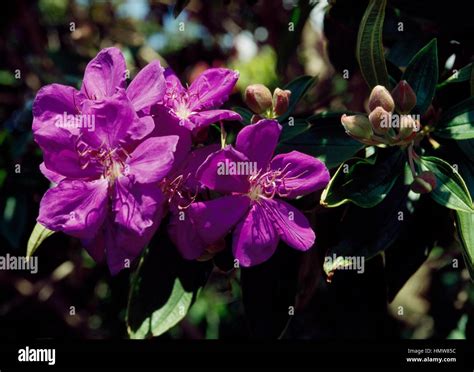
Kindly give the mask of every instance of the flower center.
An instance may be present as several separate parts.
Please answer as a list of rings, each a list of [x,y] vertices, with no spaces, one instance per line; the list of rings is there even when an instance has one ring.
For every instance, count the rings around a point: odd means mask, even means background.
[[[181,119],[186,119],[191,115],[192,111],[188,108],[187,103],[182,102],[178,104],[175,110],[176,115]]]
[[[128,166],[125,162],[130,155],[128,153],[123,147],[119,146],[113,149],[108,148],[102,144],[98,149],[94,149],[80,139],[76,142],[76,150],[79,156],[80,165],[82,169],[86,169],[91,164],[101,165],[102,169],[102,177],[108,180],[110,186],[112,186],[117,178],[123,175],[126,176],[128,172]]]
[[[195,200],[197,196],[198,190],[193,194],[185,185],[190,175],[186,176],[182,175],[182,174],[174,178],[164,178],[160,183],[161,189],[170,204],[173,203],[177,206],[179,210],[183,210],[188,208]]]
[[[256,174],[249,177],[250,188],[247,196],[253,201],[257,202],[261,199],[273,199],[276,195],[283,198],[288,196],[289,194],[296,187],[291,187],[288,183],[296,180],[304,175],[307,171],[304,171],[300,174],[293,175],[291,171],[287,169],[292,165],[288,162],[283,169],[269,170],[262,173],[262,169]]]

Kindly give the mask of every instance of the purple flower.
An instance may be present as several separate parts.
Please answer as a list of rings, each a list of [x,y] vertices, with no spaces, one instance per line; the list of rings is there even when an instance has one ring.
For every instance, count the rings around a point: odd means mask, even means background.
[[[55,84],[46,86],[38,92],[33,107],[33,130],[35,140],[43,150],[44,162],[41,166],[43,174],[58,185],[48,190],[41,201],[38,221],[50,230],[63,232],[81,239],[85,247],[96,261],[106,260],[111,271],[114,275],[136,258],[155,232],[163,213],[164,197],[158,184],[172,169],[178,136],[168,136],[144,139],[153,130],[154,124],[149,116],[140,117],[136,113],[151,104],[158,94],[147,91],[155,89],[156,66],[145,68],[125,91],[123,84],[122,75],[117,72],[122,68],[116,49],[111,48],[101,52],[87,67],[82,90],[78,92],[74,88]],[[144,90],[144,97],[137,94]]]
[[[222,68],[212,68],[205,71],[185,90],[178,78],[168,68],[165,72],[167,89],[163,101],[164,106],[168,108],[171,114],[180,125],[194,132],[215,122],[223,120],[241,120],[240,115],[230,110],[215,109],[226,101],[231,93],[237,81],[239,76],[238,72]]]
[[[96,100],[100,100],[104,98],[113,96],[120,88],[126,90],[126,94],[131,102],[136,112],[140,113],[141,117],[153,105],[162,99],[166,91],[166,82],[164,76],[164,70],[157,59],[143,68],[126,88],[126,80],[127,72],[125,59],[121,51],[117,48],[112,47],[101,50],[94,59],[89,62],[85,70],[84,77],[80,93],[80,99]]]
[[[181,252],[186,252],[185,257],[189,259],[197,258],[204,253],[205,248],[223,238],[234,226],[233,239],[233,253],[243,267],[252,266],[264,262],[272,256],[276,249],[280,238],[291,247],[300,250],[307,250],[314,244],[315,236],[306,217],[295,208],[281,199],[291,199],[322,189],[329,182],[329,174],[323,163],[312,157],[295,151],[272,157],[282,128],[275,120],[261,120],[256,124],[247,126],[238,134],[235,148],[228,146],[210,155],[200,167],[195,175],[201,184],[212,190],[226,195],[210,201],[192,203],[185,211],[183,223],[192,224],[197,232],[193,239],[180,238],[178,246]]]

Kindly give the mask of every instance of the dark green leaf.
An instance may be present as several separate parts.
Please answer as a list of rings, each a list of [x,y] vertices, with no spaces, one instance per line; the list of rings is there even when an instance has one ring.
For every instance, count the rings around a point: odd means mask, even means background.
[[[342,217],[338,222],[338,235],[339,239],[337,243],[328,249],[326,256],[333,257],[333,255],[347,257],[359,256],[363,257],[367,260],[372,258],[389,247],[400,235],[400,230],[405,222],[411,218],[411,212],[407,207],[409,186],[405,184],[404,177],[398,177],[394,185],[386,197],[378,204],[372,208],[362,208],[353,204],[349,204],[344,212]]]
[[[472,140],[468,140],[456,141],[456,143],[459,147],[469,159],[474,159],[474,139]]]
[[[465,140],[474,138],[474,96],[463,101],[449,109],[443,114],[435,128],[435,134],[440,137],[461,140]]]
[[[364,146],[364,145],[348,136],[340,122],[341,113],[321,113],[311,116],[305,120],[296,119],[291,126],[290,123],[284,124],[282,133],[277,151],[281,153],[288,152],[295,150],[314,156],[325,163],[328,168],[334,168],[351,157]]]
[[[457,211],[456,215],[458,232],[461,240],[462,244],[464,250],[463,255],[470,273],[472,279],[474,280],[474,213],[472,213]]]
[[[465,66],[458,71],[457,71],[447,79],[438,85],[437,88],[442,88],[449,84],[458,83],[469,81],[470,81],[474,65],[473,63],[469,63],[469,64]]]
[[[429,195],[439,204],[448,208],[464,212],[474,212],[474,209],[471,197],[464,181],[456,169],[453,168],[450,164],[443,160],[436,157],[428,156],[421,156],[417,161],[421,166],[423,170],[429,170],[435,174],[437,181],[437,186]]]
[[[407,81],[415,92],[417,97],[417,103],[414,112],[420,114],[424,114],[431,103],[435,94],[439,71],[438,70],[438,63],[437,44],[436,39],[433,39],[414,56],[407,67],[402,77],[402,79]]]
[[[386,4],[386,0],[370,0],[367,8],[364,14],[359,27],[356,51],[356,56],[363,76],[370,88],[372,88],[377,85],[382,85],[389,88],[389,79],[384,54],[384,50],[382,40],[382,35]]]
[[[233,111],[237,112],[242,118],[242,123],[246,125],[250,124],[252,116],[254,115],[252,111],[251,111],[246,108],[237,106],[238,107],[233,107]]]
[[[204,285],[211,268],[210,262],[189,261],[181,258],[177,250],[164,234],[161,235],[158,246],[151,245],[144,254],[137,270],[132,279],[127,315],[128,332],[131,338],[140,339],[163,334],[184,318],[200,288]]]
[[[330,207],[336,207],[346,203],[351,202],[363,208],[371,208],[380,203],[390,191],[398,177],[402,174],[404,165],[406,160],[404,153],[397,148],[394,152],[378,154],[376,159],[352,159],[341,165],[328,184],[321,197],[321,204]]]
[[[304,75],[297,78],[286,85],[283,89],[286,90],[290,90],[291,92],[289,107],[286,113],[279,117],[278,120],[280,122],[287,120],[289,116],[293,113],[298,103],[304,96],[308,91],[317,81],[317,77],[308,76]]]

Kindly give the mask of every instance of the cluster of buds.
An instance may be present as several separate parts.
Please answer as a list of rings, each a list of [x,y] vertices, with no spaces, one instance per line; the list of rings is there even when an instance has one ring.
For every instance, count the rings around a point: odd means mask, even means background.
[[[400,81],[396,86],[391,93],[384,87],[379,85],[374,87],[370,95],[368,104],[370,112],[368,116],[364,115],[343,115],[341,121],[347,133],[355,139],[365,144],[372,145],[380,145],[399,146],[406,145],[412,142],[420,129],[420,124],[419,119],[409,114],[416,104],[416,95],[412,89],[406,81]]]
[[[278,88],[275,89],[272,96],[271,92],[264,84],[255,84],[247,86],[244,98],[247,105],[254,113],[252,120],[252,124],[264,118],[272,119],[284,114],[288,110],[291,93],[291,91]]]

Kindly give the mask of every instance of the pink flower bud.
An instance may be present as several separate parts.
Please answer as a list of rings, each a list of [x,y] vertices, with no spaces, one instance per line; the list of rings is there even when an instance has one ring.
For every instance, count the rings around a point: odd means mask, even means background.
[[[369,111],[373,111],[376,107],[381,106],[385,111],[389,112],[393,112],[395,107],[394,101],[392,97],[386,88],[380,85],[374,87],[370,95],[369,100]]]
[[[416,105],[417,101],[417,98],[415,93],[406,80],[401,80],[395,87],[392,91],[392,95],[397,109],[400,113],[405,114],[409,113]]]
[[[371,122],[373,129],[376,134],[382,135],[386,134],[389,130],[391,126],[391,114],[385,110],[380,106],[377,106],[369,115],[369,121]]]
[[[291,93],[291,91],[287,90],[283,90],[279,88],[276,88],[273,94],[273,110],[276,116],[279,116],[283,114],[288,110]]]
[[[263,113],[272,107],[272,95],[270,91],[267,87],[262,84],[254,84],[248,86],[245,91],[245,101],[247,105],[254,113],[259,114]]]
[[[366,139],[370,139],[373,134],[372,126],[368,118],[364,115],[355,115],[349,116],[345,114],[341,118],[341,122],[345,129],[348,134],[357,138]]]

